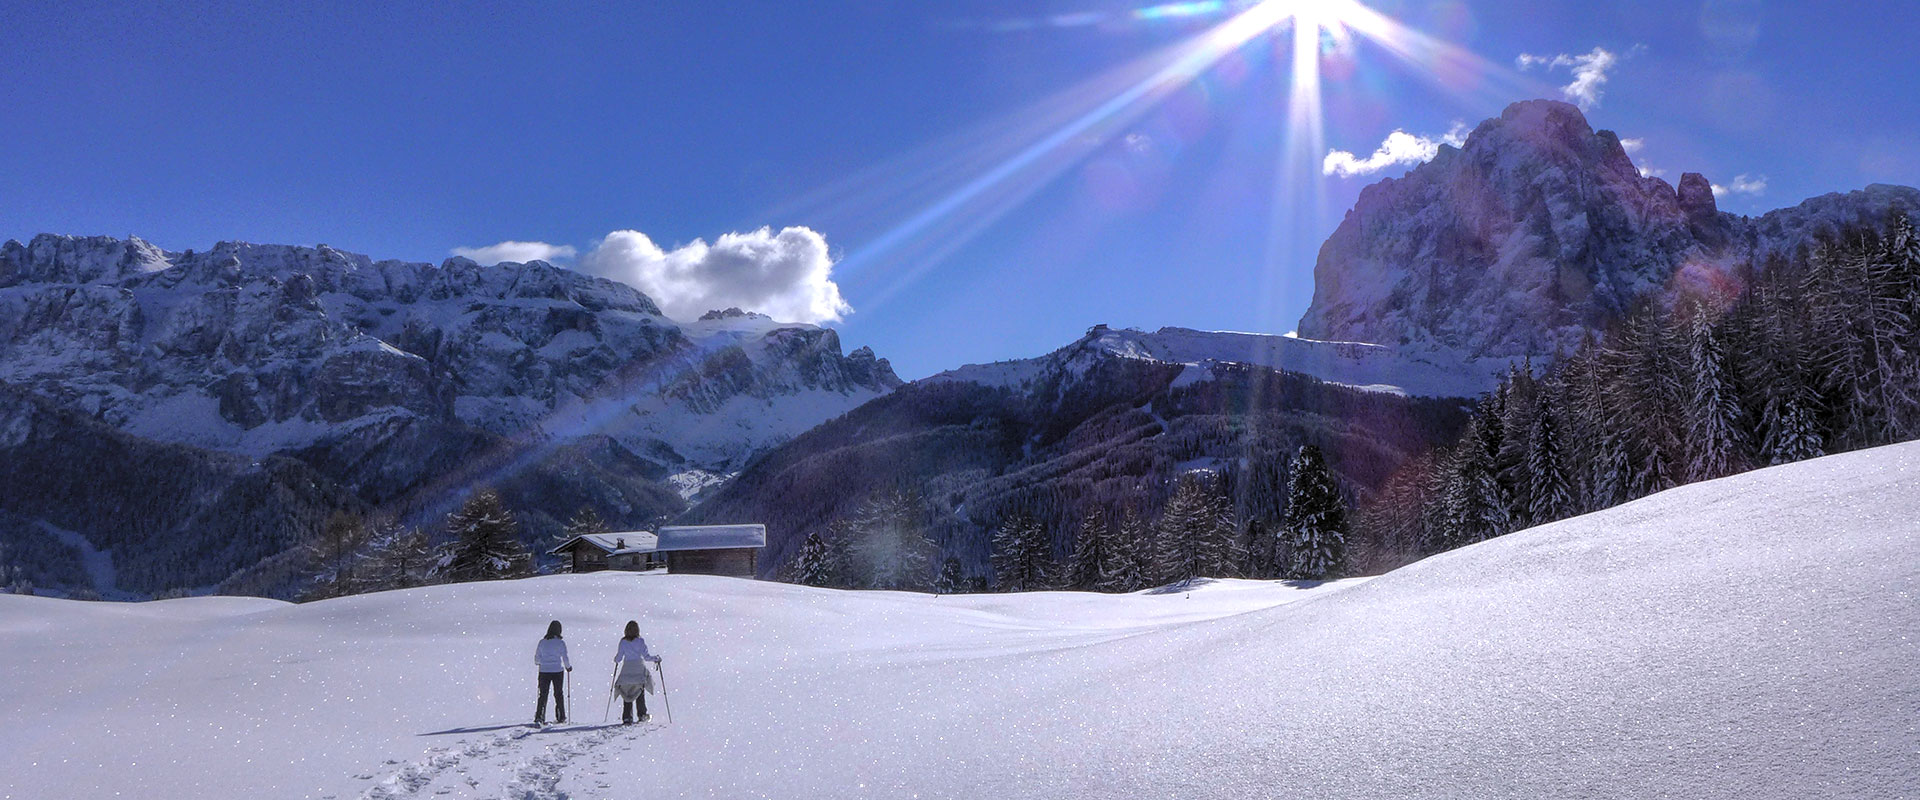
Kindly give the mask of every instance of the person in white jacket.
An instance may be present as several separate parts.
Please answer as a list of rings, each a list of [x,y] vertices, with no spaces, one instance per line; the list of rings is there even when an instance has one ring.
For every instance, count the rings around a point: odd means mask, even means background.
[[[650,653],[644,639],[640,637],[637,621],[630,621],[625,625],[624,636],[619,642],[615,656],[617,670],[614,685],[615,691],[623,700],[623,724],[648,721],[649,717],[646,709],[645,694],[652,691],[652,681],[645,662],[661,663],[661,658]]]
[[[564,673],[572,670],[565,643],[561,637],[562,625],[556,620],[551,622],[546,635],[536,646],[534,658],[538,671],[538,698],[534,725],[545,725],[545,711],[550,687],[554,700],[555,719],[557,723],[564,724],[567,720],[564,696]]]

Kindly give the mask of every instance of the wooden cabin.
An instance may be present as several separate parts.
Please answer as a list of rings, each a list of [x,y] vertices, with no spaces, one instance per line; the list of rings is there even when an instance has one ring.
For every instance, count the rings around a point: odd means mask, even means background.
[[[632,531],[581,535],[574,537],[549,552],[553,555],[570,555],[572,572],[583,573],[607,570],[644,571],[664,566],[664,556],[657,551],[657,537],[652,532]]]
[[[765,526],[758,524],[734,525],[664,526],[657,533],[641,531],[577,535],[549,552],[553,555],[567,555],[570,559],[572,573],[584,573],[604,570],[643,571],[665,566],[670,573],[717,575],[753,578],[757,573],[757,554],[766,544]]]
[[[659,528],[657,550],[665,554],[669,573],[719,575],[751,578],[757,576],[757,554],[766,544],[765,526],[760,524],[739,524],[735,525],[668,526]]]

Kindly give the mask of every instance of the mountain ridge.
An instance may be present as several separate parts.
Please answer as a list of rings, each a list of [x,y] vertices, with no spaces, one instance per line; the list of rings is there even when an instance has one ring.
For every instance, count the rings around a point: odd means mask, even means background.
[[[837,331],[813,325],[781,323],[759,314],[720,312],[695,321],[673,321],[646,295],[624,284],[537,261],[486,266],[455,256],[438,265],[371,258],[330,248],[222,242],[205,251],[168,252],[141,239],[44,235],[0,244],[0,381],[135,438],[251,459],[287,458],[312,466],[367,507],[426,521],[475,486],[497,484],[524,521],[529,542],[542,541],[583,505],[615,524],[638,526],[678,514],[698,491],[743,467],[754,455],[902,384],[887,361],[865,347],[843,354]],[[115,484],[97,502],[122,505],[135,487]],[[77,532],[98,546],[116,535],[81,524]]]

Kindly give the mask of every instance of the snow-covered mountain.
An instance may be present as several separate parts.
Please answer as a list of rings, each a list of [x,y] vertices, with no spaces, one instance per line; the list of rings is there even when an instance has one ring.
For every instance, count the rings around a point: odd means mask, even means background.
[[[686,322],[667,319],[652,300],[626,285],[538,262],[485,267],[458,257],[437,265],[371,259],[331,248],[222,243],[204,252],[169,253],[138,239],[44,235],[0,246],[0,380],[145,439],[254,458],[277,454],[305,461],[374,505],[430,509],[476,483],[498,483],[540,529],[588,504],[618,523],[638,524],[680,511],[684,496],[739,468],[756,454],[900,385],[888,364],[866,347],[844,355],[836,332],[729,309]]]
[[[1464,399],[1493,385],[1491,373],[1449,372],[1374,345],[1312,341],[1279,336],[1164,328],[1151,333],[1100,325],[1074,342],[1041,357],[960,368],[921,379],[769,451],[687,514],[687,522],[757,519],[769,525],[768,551],[760,561],[763,572],[780,568],[807,535],[855,513],[864,501],[890,489],[908,489],[923,502],[931,537],[970,574],[986,574],[991,532],[1014,510],[1031,514],[1063,537],[1095,506],[1117,515],[1124,507],[1155,515],[1177,476],[1199,468],[1227,475],[1242,511],[1265,518],[1278,512],[1261,503],[1284,495],[1286,460],[1303,444],[1318,445],[1350,487],[1363,492],[1378,486],[1407,458],[1453,438],[1465,423]]]
[[[1250,365],[1311,376],[1325,382],[1358,389],[1428,397],[1472,397],[1492,387],[1508,363],[1503,360],[1480,362],[1475,369],[1464,369],[1457,363],[1440,364],[1387,346],[1360,342],[1322,341],[1279,335],[1164,327],[1152,332],[1096,325],[1079,341],[1052,353],[1036,358],[967,366],[937,374],[927,380],[967,382],[1023,390],[1083,373],[1106,358],[1122,358],[1188,367],[1178,380],[1183,383],[1210,380],[1215,366]]]
[[[0,673],[33,678],[0,682],[0,797],[615,797],[1236,798],[1251,797],[1638,798],[1911,797],[1920,795],[1920,693],[1916,692],[1920,618],[1920,443],[1819,459],[1683,487],[1613,509],[1461,548],[1376,578],[1319,585],[1223,581],[1184,591],[947,596],[839,591],[703,576],[574,575],[405,590],[298,605],[233,597],[113,605],[0,595]],[[600,727],[615,640],[630,618],[664,660],[667,697],[652,696],[653,725]],[[528,653],[550,619],[562,619],[574,663],[571,726],[529,731],[534,689]]]
[[[437,265],[370,259],[330,248],[221,243],[209,251],[168,254],[141,240],[41,235],[28,244],[0,244],[0,379],[69,403],[135,434],[238,453],[261,454],[306,448],[347,431],[407,416],[457,421],[497,435],[606,433],[637,452],[681,454],[666,467],[736,468],[754,452],[899,385],[889,366],[865,347],[843,357],[834,331],[732,310],[681,324],[666,318],[651,300],[629,286],[538,262],[484,267],[458,257]],[[555,421],[556,412],[584,429]]]
[[[1754,219],[1718,211],[1708,179],[1688,172],[1676,187],[1659,178],[1642,176],[1613,131],[1594,131],[1576,106],[1540,99],[1516,104],[1474,129],[1460,149],[1442,144],[1436,157],[1401,177],[1370,185],[1321,249],[1315,267],[1315,297],[1297,328],[1302,337],[1380,343],[1440,360],[1545,356],[1627,312],[1644,298],[1664,299],[1692,273],[1729,274],[1772,253],[1790,252],[1843,225],[1883,222],[1889,210],[1920,211],[1920,189],[1886,186],[1822,197]]]

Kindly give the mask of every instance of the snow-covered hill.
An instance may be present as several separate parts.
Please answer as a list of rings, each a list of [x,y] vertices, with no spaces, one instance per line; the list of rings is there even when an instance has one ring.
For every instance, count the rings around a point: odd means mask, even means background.
[[[1050,594],[953,597],[831,591],[718,578],[598,574],[427,588],[304,605],[214,597],[125,606],[0,595],[0,756],[0,797],[934,797],[939,798],[1280,797],[1606,798],[1911,797],[1920,789],[1920,532],[1920,443],[1826,458],[1688,486],[1602,512],[1463,548],[1373,579],[1310,588],[1231,581],[1184,593],[1113,596]],[[633,617],[666,661],[674,725],[598,728],[614,638]],[[576,661],[576,726],[529,734],[532,645],[550,617],[564,620]]]
[[[1183,382],[1211,380],[1213,367],[1226,364],[1248,364],[1310,376],[1326,382],[1359,389],[1428,397],[1472,397],[1491,388],[1510,362],[1494,359],[1465,366],[1452,359],[1440,364],[1381,345],[1358,342],[1323,341],[1268,334],[1163,327],[1153,332],[1097,325],[1077,342],[1047,355],[1029,359],[965,366],[931,376],[928,381],[964,381],[1025,391],[1061,377],[1081,375],[1104,358],[1125,358],[1189,366]]]

